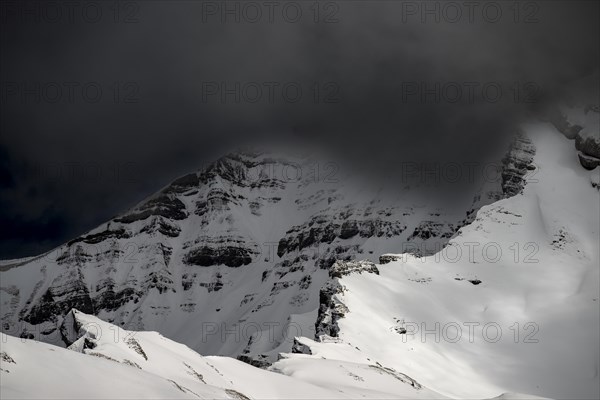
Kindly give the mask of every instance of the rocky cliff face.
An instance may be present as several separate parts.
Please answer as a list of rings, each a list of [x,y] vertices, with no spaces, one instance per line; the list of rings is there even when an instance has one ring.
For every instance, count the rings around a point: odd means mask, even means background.
[[[564,107],[562,110],[558,109],[553,110],[550,119],[554,126],[569,139],[574,140],[574,144],[580,163],[585,169],[592,170],[600,165],[600,134],[599,127],[600,111],[597,106],[583,106],[585,107],[572,108]]]
[[[336,306],[331,299],[336,289],[333,281],[338,275],[365,269],[382,254],[406,251],[418,255],[431,253],[445,244],[458,229],[473,218],[477,209],[504,196],[516,195],[523,187],[534,150],[525,138],[519,138],[505,156],[500,181],[473,186],[471,200],[460,210],[434,209],[407,190],[398,199],[358,190],[353,178],[332,172],[331,165],[309,158],[279,157],[263,153],[235,153],[222,158],[200,171],[184,176],[122,215],[42,256],[2,264],[0,296],[2,330],[16,336],[31,337],[54,344],[70,345],[70,340],[59,329],[69,311],[74,308],[130,330],[155,330],[206,355],[214,354],[236,356],[249,362],[267,364],[275,360],[277,352],[291,350],[293,343],[286,339],[291,325],[297,329],[296,336],[335,335]],[[348,262],[356,259],[366,260],[355,264]]]
[[[599,83],[600,75],[596,73],[573,83],[567,90],[566,101],[556,102],[546,107],[543,112],[544,117],[560,132],[570,140],[574,140],[574,144],[580,164],[587,170],[593,170],[600,165],[600,124]]]
[[[317,319],[315,326],[315,339],[320,340],[324,336],[329,338],[333,338],[338,336],[339,329],[337,321],[345,315],[348,310],[344,303],[336,296],[344,292],[344,287],[338,282],[338,278],[354,273],[369,273],[380,274],[374,263],[369,261],[337,261],[331,267],[329,273],[330,279],[321,289],[319,295],[319,302],[320,302]]]

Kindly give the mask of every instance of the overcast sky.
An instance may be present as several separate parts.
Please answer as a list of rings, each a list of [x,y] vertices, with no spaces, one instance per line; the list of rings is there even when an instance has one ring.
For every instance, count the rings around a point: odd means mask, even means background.
[[[542,93],[553,90],[555,85],[599,68],[598,2],[564,1],[524,2],[515,9],[513,2],[475,2],[474,8],[444,6],[444,2],[339,1],[315,3],[311,1],[265,3],[182,1],[133,1],[114,8],[113,1],[81,2],[70,8],[59,1],[58,8],[34,0],[26,4],[2,2],[1,48],[0,225],[0,259],[37,254],[82,233],[130,207],[179,175],[196,170],[208,161],[242,143],[267,143],[293,136],[326,146],[350,158],[360,155],[365,167],[393,156],[395,160],[445,159],[470,161],[492,149],[496,139],[510,133],[525,109],[531,82]],[[502,96],[497,99],[494,90],[500,88]]]

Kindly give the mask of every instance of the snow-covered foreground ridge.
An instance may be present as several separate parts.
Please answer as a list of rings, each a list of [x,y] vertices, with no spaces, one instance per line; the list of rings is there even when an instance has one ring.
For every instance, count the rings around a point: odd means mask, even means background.
[[[384,201],[370,193],[354,192],[339,181],[283,180],[259,173],[264,166],[285,167],[289,161],[261,156],[229,156],[201,172],[184,177],[130,211],[45,256],[1,264],[0,306],[3,333],[1,365],[2,398],[21,397],[145,397],[356,398],[364,396],[374,398],[491,398],[507,392],[558,398],[598,398],[600,196],[598,190],[598,168],[589,172],[580,165],[572,143],[546,123],[525,127],[526,139],[520,139],[506,156],[501,181],[476,187],[466,208],[455,214],[442,207],[433,209],[409,195]],[[436,244],[448,244],[442,251],[419,258]],[[413,245],[410,253],[399,254],[405,243]],[[261,369],[215,354],[236,357]],[[69,347],[65,349],[26,338]],[[89,326],[101,327],[101,336]]]
[[[407,398],[440,398],[441,396],[424,388],[417,388],[400,374],[364,364],[335,360],[341,370],[327,385],[318,381],[319,375],[325,374],[329,366],[327,361],[320,359],[313,360],[305,378],[298,378],[263,370],[228,357],[203,357],[186,346],[172,341],[155,332],[139,332],[127,331],[96,318],[74,310],[65,317],[61,330],[73,343],[66,349],[30,340],[5,337],[2,348],[2,398],[228,398],[241,400],[251,398],[356,398],[366,394],[373,398],[391,398],[399,396]],[[362,381],[355,380],[353,374],[362,376]]]
[[[343,399],[372,398],[440,399],[445,397],[424,387],[406,375],[380,365],[340,359],[294,354],[287,355],[268,370],[259,369],[232,358],[215,356],[203,357],[186,346],[172,341],[155,332],[139,332],[127,331],[96,318],[74,310],[65,317],[61,330],[73,343],[66,349],[36,341],[4,336],[0,355],[2,383],[0,393],[3,399],[14,398],[73,399],[96,398],[154,398],[259,399],[308,398],[322,399],[337,398]]]

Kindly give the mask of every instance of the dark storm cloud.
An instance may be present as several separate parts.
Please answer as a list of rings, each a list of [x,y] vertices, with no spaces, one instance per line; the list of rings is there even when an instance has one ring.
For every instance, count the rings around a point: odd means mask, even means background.
[[[273,9],[259,1],[252,10],[244,2],[140,1],[127,3],[115,11],[113,2],[82,2],[70,13],[60,1],[58,15],[42,2],[2,3],[1,71],[2,99],[1,226],[0,258],[25,255],[59,243],[90,228],[129,207],[176,176],[192,170],[234,146],[298,136],[358,160],[374,170],[392,160],[472,160],[481,156],[514,129],[514,124],[528,108],[533,83],[535,95],[554,90],[556,84],[598,68],[598,4],[594,2],[521,2],[516,15],[513,2],[495,2],[502,14],[495,22],[494,8],[481,1],[472,13],[458,1],[462,17],[455,23],[455,13],[441,2],[324,2],[277,2]],[[499,87],[503,96],[496,100],[493,90]]]

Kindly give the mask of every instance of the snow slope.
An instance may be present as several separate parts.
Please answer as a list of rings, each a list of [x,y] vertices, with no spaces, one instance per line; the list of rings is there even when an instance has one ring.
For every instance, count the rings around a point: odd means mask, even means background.
[[[301,377],[285,375],[260,369],[228,357],[203,357],[184,345],[172,341],[155,332],[140,332],[126,331],[92,316],[74,310],[66,316],[61,331],[74,342],[66,349],[27,339],[21,339],[3,335],[1,355],[0,394],[2,398],[73,398],[77,399],[98,398],[223,398],[243,400],[251,398],[264,399],[297,398],[445,398],[423,387],[416,387],[408,382],[366,364],[333,360],[316,360],[311,365],[312,372],[319,371],[324,379],[319,382],[306,381]]]
[[[599,398],[599,315],[599,293],[600,193],[590,183],[600,171],[585,171],[579,164],[571,142],[548,124],[532,124],[524,128],[537,149],[534,161],[536,168],[522,194],[480,208],[474,222],[462,228],[441,253],[420,259],[406,254],[396,256],[396,261],[377,266],[379,274],[351,274],[340,279],[343,291],[333,297],[346,312],[339,322],[338,338],[321,337],[323,343],[300,339],[314,354],[346,360],[377,362],[403,372],[430,388],[450,397],[470,398],[495,396],[503,392],[517,392],[554,398]],[[273,366],[286,370],[304,371],[299,361],[282,360]]]

